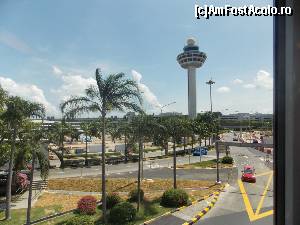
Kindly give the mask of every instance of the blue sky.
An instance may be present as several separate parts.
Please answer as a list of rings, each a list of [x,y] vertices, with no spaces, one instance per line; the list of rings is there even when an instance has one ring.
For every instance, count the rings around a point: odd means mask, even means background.
[[[166,1],[156,0],[146,1],[134,0],[122,1],[96,0],[82,1],[76,0],[20,1],[2,0],[0,6],[0,84],[12,94],[22,96],[31,100],[42,102],[46,105],[49,115],[58,115],[57,107],[61,101],[71,95],[81,94],[84,88],[93,83],[94,72],[97,67],[102,68],[104,74],[122,72],[132,79],[132,69],[142,75],[140,85],[146,89],[144,106],[150,114],[159,112],[158,106],[174,101],[177,103],[164,110],[187,113],[187,73],[176,63],[176,57],[182,50],[188,37],[195,37],[201,50],[208,55],[207,61],[197,72],[197,104],[198,112],[209,109],[209,87],[204,83],[212,77],[216,82],[213,88],[214,109],[225,113],[237,111],[242,112],[272,112],[273,52],[273,17],[213,17],[208,20],[194,18],[194,3],[202,5],[207,3],[222,6],[229,4],[237,6],[246,4],[263,5],[273,4],[271,0],[194,1],[190,0],[180,0]]]

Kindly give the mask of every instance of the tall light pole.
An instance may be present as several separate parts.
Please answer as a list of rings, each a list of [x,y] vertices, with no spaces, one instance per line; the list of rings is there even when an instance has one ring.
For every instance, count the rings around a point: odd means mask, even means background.
[[[161,114],[162,116],[163,108],[164,108],[171,105],[176,103],[176,101],[172,101],[174,102],[171,102],[160,107]]]
[[[211,110],[210,110],[212,114],[212,94],[211,89],[212,91],[212,85],[216,83],[212,80],[212,78],[207,82],[205,83],[208,84],[210,87],[210,106]]]
[[[212,94],[211,89],[212,91],[212,85],[216,83],[212,80],[212,78],[207,82],[205,83],[208,84],[210,87],[210,104],[211,108],[210,106],[211,110],[210,108],[211,115],[210,115],[212,118],[212,111],[213,113],[212,104]],[[209,145],[211,145],[211,138],[212,140],[211,136],[209,140]]]

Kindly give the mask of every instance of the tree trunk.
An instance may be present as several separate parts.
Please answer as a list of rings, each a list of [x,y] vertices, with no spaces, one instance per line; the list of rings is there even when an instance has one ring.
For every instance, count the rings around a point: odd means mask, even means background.
[[[60,142],[61,149],[62,155],[61,153],[62,156],[61,163],[60,167],[63,168],[65,167],[64,160],[64,141],[63,126],[62,128],[60,141],[61,143]]]
[[[186,154],[186,137],[184,135],[184,154]]]
[[[193,151],[194,145],[194,137],[192,137],[191,147]]]
[[[125,144],[125,148],[124,152],[125,156],[125,163],[129,162],[128,161],[128,157],[127,144],[127,135],[125,132],[125,141],[124,139]]]
[[[102,114],[102,206],[103,218],[104,224],[107,224],[106,204],[106,186],[105,163],[105,116],[106,115]]]
[[[138,167],[138,188],[137,186],[138,190],[138,197],[137,210],[139,213],[141,199],[140,198],[141,181],[141,166],[142,150],[142,142],[140,137],[139,139],[139,152]]]
[[[6,220],[10,220],[11,218],[11,194],[12,190],[11,188],[12,184],[13,170],[14,159],[14,155],[16,148],[16,141],[17,131],[15,127],[13,130],[12,141],[12,145],[10,155],[9,167],[9,171],[7,180],[6,195],[6,211],[5,218]]]
[[[88,166],[88,159],[87,161],[88,153],[88,149],[87,138],[87,134],[86,132],[85,139],[85,143],[86,147],[85,154],[85,166]]]
[[[205,146],[207,146],[207,138],[205,136]]]
[[[31,215],[31,211],[32,195],[32,190],[33,180],[35,164],[35,161],[36,155],[34,151],[32,161],[32,166],[30,176],[30,182],[29,193],[28,200],[27,215],[27,219],[26,224],[29,225],[30,225]]]
[[[166,142],[165,147],[165,154],[167,157],[168,153],[168,142]]]
[[[174,137],[173,142],[173,183],[174,181],[173,186],[175,190],[177,188],[176,175],[176,142]]]

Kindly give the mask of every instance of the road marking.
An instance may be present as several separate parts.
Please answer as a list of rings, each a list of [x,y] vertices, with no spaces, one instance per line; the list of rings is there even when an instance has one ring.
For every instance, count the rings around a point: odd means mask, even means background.
[[[250,221],[254,221],[255,216],[250,201],[246,192],[243,184],[241,180],[238,180],[238,182],[241,192],[244,202]]]
[[[255,176],[258,177],[267,175],[271,175],[272,174],[273,176],[273,171],[269,171],[269,172],[262,173]]]
[[[263,218],[271,215],[275,212],[272,210],[267,211],[260,214],[259,213],[263,204],[266,193],[271,183],[273,176],[273,171],[272,171],[270,172],[269,172],[257,175],[256,177],[261,176],[269,175],[269,177],[268,181],[261,198],[255,213],[250,202],[249,198],[242,181],[240,180],[238,180],[238,184],[240,188],[243,199],[249,219],[252,222]]]
[[[263,204],[265,197],[266,194],[271,183],[273,176],[273,172],[272,172],[269,177],[267,184],[264,190],[263,194],[261,198],[258,206],[255,213],[256,216],[259,215],[260,210]]]

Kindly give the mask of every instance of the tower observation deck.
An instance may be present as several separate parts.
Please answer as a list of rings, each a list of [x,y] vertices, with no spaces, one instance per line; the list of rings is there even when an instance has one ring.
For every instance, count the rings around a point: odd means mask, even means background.
[[[177,56],[177,61],[180,65],[183,68],[188,70],[188,109],[189,117],[194,119],[197,115],[197,111],[196,90],[196,68],[200,68],[203,64],[205,61],[207,57],[205,53],[199,51],[199,47],[196,45],[196,41],[194,38],[190,38],[188,39],[187,40],[187,45],[183,48],[183,52],[181,53]]]

